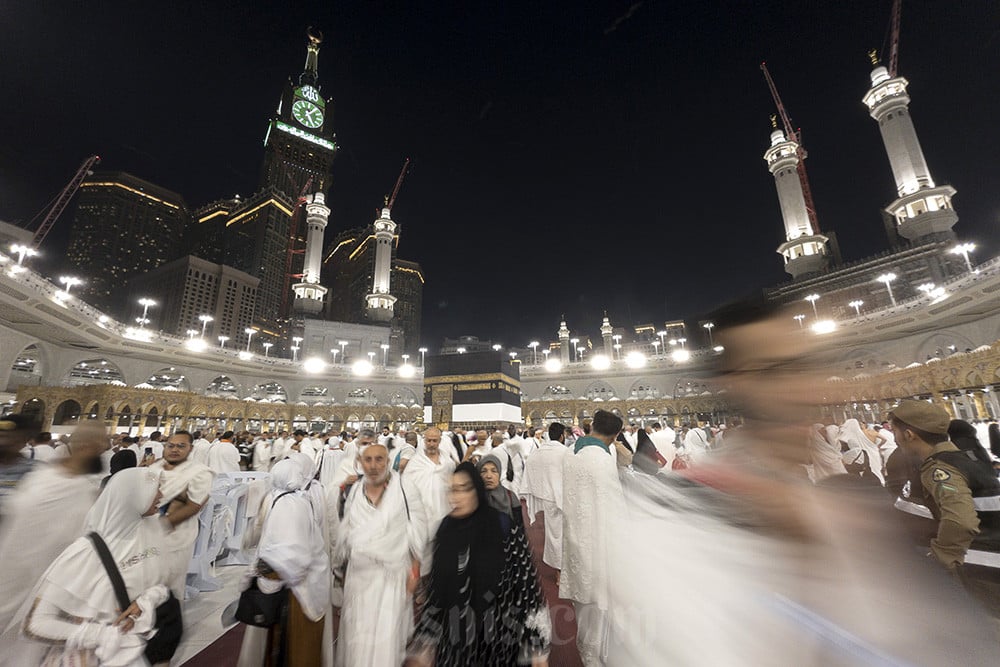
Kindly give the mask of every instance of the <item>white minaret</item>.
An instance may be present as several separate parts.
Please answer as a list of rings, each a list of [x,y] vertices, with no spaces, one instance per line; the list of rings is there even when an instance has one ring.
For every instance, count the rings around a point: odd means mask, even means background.
[[[908,109],[910,99],[907,93],[908,80],[900,76],[893,77],[872,55],[874,68],[871,73],[872,86],[863,99],[871,115],[878,123],[896,184],[898,197],[885,210],[895,218],[899,235],[911,241],[937,234],[950,232],[958,219],[950,201],[957,191],[949,185],[936,186],[926,162]]]
[[[325,196],[321,191],[308,197],[305,205],[307,230],[306,246],[302,282],[292,285],[295,296],[293,307],[295,312],[310,315],[318,314],[322,309],[327,288],[320,285],[320,273],[324,231],[328,223],[330,209],[325,204]]]
[[[602,337],[606,356],[610,359],[614,358],[613,353],[612,340],[613,328],[608,317],[605,313],[600,330]]]
[[[783,131],[775,126],[770,136],[771,145],[763,155],[769,170],[774,177],[781,211],[785,228],[786,242],[777,247],[777,252],[783,256],[787,273],[796,278],[821,271],[828,265],[828,238],[814,230],[809,218],[798,170],[799,159],[798,155],[799,145],[794,141],[787,139]],[[777,124],[772,116],[772,126]]]
[[[558,331],[558,337],[560,344],[560,355],[562,364],[567,366],[570,362],[570,332],[564,319],[560,323],[560,327]]]
[[[390,208],[384,207],[381,212],[381,216],[373,224],[376,243],[376,257],[372,292],[367,297],[367,311],[369,319],[378,322],[388,322],[392,320],[394,304],[397,299],[390,292],[392,245],[395,235],[396,226],[390,216]]]

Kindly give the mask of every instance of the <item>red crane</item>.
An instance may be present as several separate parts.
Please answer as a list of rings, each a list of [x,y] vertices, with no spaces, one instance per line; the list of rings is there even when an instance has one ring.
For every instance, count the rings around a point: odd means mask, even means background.
[[[894,78],[897,76],[898,54],[900,28],[901,6],[901,0],[893,0],[891,21],[890,38],[890,53],[888,71],[889,75]]]
[[[313,184],[313,177],[309,176],[297,198],[290,222],[290,228],[288,246],[286,257],[285,277],[282,300],[281,317],[287,319],[289,312],[289,302],[291,298],[291,279],[301,277],[301,274],[292,274],[293,259],[296,254],[302,254],[304,250],[296,248],[298,225],[304,209],[303,205],[306,201],[306,196]]]
[[[788,140],[796,142],[798,146],[797,152],[798,162],[797,169],[808,217],[814,234],[819,233],[820,229],[818,223],[817,216],[804,161],[808,154],[805,149],[801,137],[801,129],[796,133],[778,92],[775,84],[766,66],[766,62],[762,62],[760,67],[763,72],[773,99],[781,119]]]
[[[406,157],[403,167],[390,197],[385,201],[385,208],[391,209],[398,195],[405,177],[407,174],[411,160]]]
[[[71,180],[55,198],[35,233],[31,245],[35,250],[39,247],[86,177],[92,173],[92,168],[101,162],[101,157],[94,155],[85,160]]]

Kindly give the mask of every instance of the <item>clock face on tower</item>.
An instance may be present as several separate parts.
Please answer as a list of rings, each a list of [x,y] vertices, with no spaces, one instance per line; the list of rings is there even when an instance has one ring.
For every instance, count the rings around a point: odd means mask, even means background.
[[[323,123],[323,113],[321,109],[310,101],[300,99],[294,102],[291,109],[293,117],[301,124],[308,128],[314,129],[320,127]]]

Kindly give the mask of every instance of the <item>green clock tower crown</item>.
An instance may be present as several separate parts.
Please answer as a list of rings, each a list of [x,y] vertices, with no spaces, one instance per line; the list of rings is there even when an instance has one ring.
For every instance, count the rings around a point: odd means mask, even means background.
[[[296,83],[290,78],[285,86],[275,116],[270,120],[264,140],[265,156],[262,168],[262,187],[273,187],[295,200],[312,177],[311,193],[325,188],[329,183],[333,159],[337,149],[332,123],[332,101],[322,96],[318,70],[318,56],[323,37],[319,30],[311,27],[307,30],[306,57],[305,66]]]

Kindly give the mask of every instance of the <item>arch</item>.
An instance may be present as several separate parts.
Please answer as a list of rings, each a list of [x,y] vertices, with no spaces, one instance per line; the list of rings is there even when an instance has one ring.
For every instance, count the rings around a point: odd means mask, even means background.
[[[328,396],[328,388],[317,385],[311,385],[303,388],[300,392],[298,398],[300,402],[304,401],[309,405],[315,405],[333,401]]]
[[[231,397],[238,397],[239,391],[239,386],[226,375],[222,375],[213,379],[205,389],[205,394],[208,396]]]
[[[618,398],[614,389],[610,384],[602,380],[597,380],[588,385],[584,392],[584,398],[593,401],[606,401]]]
[[[345,398],[345,403],[349,405],[358,405],[373,406],[378,405],[378,401],[374,391],[369,387],[359,387],[348,392]],[[374,422],[374,417],[372,417],[372,422]]]
[[[59,426],[72,425],[78,423],[81,417],[82,411],[82,406],[75,400],[69,399],[62,402],[56,407],[52,422],[52,426]]]
[[[127,405],[122,406],[118,412],[118,417],[117,428],[126,428],[130,430],[132,426],[132,422],[133,418],[130,406],[126,404]]]
[[[629,398],[636,399],[653,399],[661,397],[661,391],[655,382],[648,378],[640,378],[633,382],[629,390]]]
[[[281,384],[272,381],[259,384],[254,387],[250,395],[251,398],[260,401],[266,401],[274,403],[287,403],[288,397],[286,390]]]
[[[186,392],[190,391],[190,385],[185,375],[179,371],[174,367],[167,367],[157,371],[147,378],[144,383],[154,389],[170,391],[182,391]]]
[[[915,361],[923,362],[933,358],[943,358],[953,353],[978,347],[966,337],[950,330],[937,331],[925,338],[917,348]]]
[[[38,398],[32,398],[25,402],[21,407],[20,412],[25,415],[34,418],[34,420],[39,422],[43,421],[45,413],[45,402]]]
[[[417,398],[414,392],[408,388],[403,387],[391,395],[388,402],[391,405],[399,407],[411,407],[417,404]]]
[[[100,412],[100,407],[97,401],[88,402],[84,411],[87,419],[97,419]]]
[[[76,386],[100,384],[116,384],[120,386],[125,386],[124,375],[119,367],[106,359],[98,358],[84,360],[77,363],[71,368],[65,379],[66,383],[71,386]]]
[[[10,378],[8,382],[8,390],[13,391],[20,386],[26,385],[37,386],[42,384],[44,368],[40,360],[41,350],[36,344],[32,343],[23,348],[14,361],[10,370]]]
[[[145,428],[149,428],[158,429],[160,425],[160,416],[157,407],[151,406],[145,412]]]
[[[690,377],[683,377],[675,382],[672,395],[674,399],[690,397],[711,393],[704,381],[700,378]]]
[[[541,400],[555,400],[568,397],[571,395],[571,391],[566,387],[562,385],[549,385],[542,391]]]

